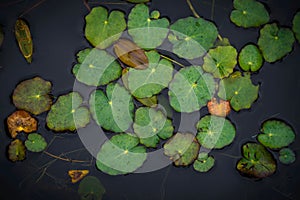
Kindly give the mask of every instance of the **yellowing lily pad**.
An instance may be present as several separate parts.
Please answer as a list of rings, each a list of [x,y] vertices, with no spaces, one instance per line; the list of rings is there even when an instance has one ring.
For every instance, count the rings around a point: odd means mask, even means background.
[[[18,43],[19,48],[22,54],[29,64],[30,63],[32,62],[33,48],[33,44],[31,35],[29,27],[27,23],[22,19],[17,19],[15,26],[15,36]]]
[[[79,185],[78,192],[79,195],[81,200],[101,200],[106,191],[104,187],[97,177],[91,176],[87,176],[81,181]]]
[[[250,44],[242,48],[242,49],[239,54],[238,61],[241,68],[245,71],[250,71],[254,72],[259,70],[262,66],[263,62],[263,58],[260,51],[257,47],[256,45]]]
[[[279,161],[284,164],[288,165],[294,163],[296,159],[296,155],[295,155],[294,151],[289,148],[284,148],[280,150],[279,153]]]
[[[214,167],[215,159],[213,157],[208,155],[208,153],[204,152],[200,153],[199,153],[197,160],[194,162],[193,166],[196,171],[201,172],[207,172],[212,169],[213,165]]]
[[[15,140],[11,142],[8,148],[8,154],[9,160],[13,161],[11,162],[21,161],[25,159],[26,154],[25,147],[22,141],[18,139],[15,139]]]
[[[47,143],[43,136],[39,135],[41,134],[35,133],[31,133],[30,135],[29,133],[27,140],[25,142],[25,146],[29,151],[36,152],[40,152],[45,150],[47,146]]]
[[[74,183],[76,183],[81,180],[86,176],[88,175],[89,171],[90,170],[70,170],[69,169],[68,174],[71,178],[71,182]]]

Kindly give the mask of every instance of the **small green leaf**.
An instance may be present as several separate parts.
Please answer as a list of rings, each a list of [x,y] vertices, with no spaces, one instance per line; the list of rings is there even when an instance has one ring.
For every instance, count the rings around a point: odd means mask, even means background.
[[[294,163],[296,159],[296,156],[294,152],[289,148],[284,148],[280,150],[279,153],[279,159],[281,163],[288,165]]]
[[[18,139],[15,139],[15,140],[11,142],[8,148],[8,154],[9,160],[13,161],[11,162],[21,161],[25,159],[26,155],[26,150],[24,145],[22,141]]]
[[[250,71],[254,72],[259,70],[262,66],[263,62],[263,58],[260,51],[257,47],[258,46],[251,44],[247,44],[249,45],[244,46],[240,52],[239,55],[238,59],[240,67],[245,71]]]
[[[81,181],[79,185],[78,192],[79,195],[81,200],[101,200],[106,191],[104,187],[100,181],[99,180],[99,179],[93,176],[87,176]]]
[[[22,19],[17,19],[15,26],[15,36],[18,43],[19,48],[24,57],[27,61],[29,63],[33,62],[32,61],[33,48],[33,44],[31,35],[29,27],[27,23]]]
[[[300,42],[300,11],[298,11],[295,15],[293,21],[293,30],[298,41],[299,44]]]
[[[47,142],[45,141],[44,137],[39,134],[35,133],[31,133],[30,135],[29,133],[27,140],[25,141],[25,145],[28,150],[34,152],[40,152],[45,150],[47,146]]]
[[[285,147],[291,144],[295,139],[295,134],[291,127],[287,124],[281,121],[277,120],[268,120],[262,124],[261,134],[258,135],[258,141],[263,145],[269,148],[274,149],[279,149],[283,147]]]
[[[207,172],[214,166],[215,160],[213,157],[208,155],[208,153],[202,152],[203,153],[199,153],[198,158],[194,163],[193,166],[196,171],[201,172]]]

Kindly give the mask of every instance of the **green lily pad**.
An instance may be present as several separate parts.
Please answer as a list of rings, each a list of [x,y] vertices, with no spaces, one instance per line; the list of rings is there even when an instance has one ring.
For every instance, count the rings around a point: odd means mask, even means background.
[[[105,85],[117,79],[121,76],[122,68],[112,55],[103,50],[101,50],[94,48],[96,49],[85,49],[81,51],[77,54],[77,58],[78,64],[74,65],[72,71],[75,76],[77,80],[87,85],[94,86],[98,86]]]
[[[161,111],[154,108],[142,107],[141,107],[136,110],[135,117],[135,121],[133,125],[134,131],[136,135],[140,138],[140,143],[145,145],[147,147],[157,147],[158,142],[159,144],[160,139],[165,139],[170,138],[173,134],[174,128],[172,124],[171,120],[167,119],[167,118]]]
[[[9,160],[13,161],[11,162],[21,161],[25,159],[26,155],[26,150],[24,145],[22,141],[18,139],[15,139],[15,140],[11,142],[8,148],[8,154]]]
[[[138,146],[140,140],[136,137],[128,134],[119,134],[114,136],[103,144],[97,156],[96,167],[105,173],[112,175],[118,175],[125,174],[133,172],[143,165],[144,161],[145,161],[147,156],[146,150],[143,146]]]
[[[234,6],[234,10],[231,13],[230,18],[232,22],[238,26],[246,28],[253,27],[257,27],[261,25],[265,24],[269,21],[270,17],[268,12],[262,3],[259,2],[255,0],[234,0],[233,2]]]
[[[4,36],[1,24],[0,27],[0,48],[3,42]]]
[[[18,109],[25,110],[35,115],[37,115],[49,110],[52,104],[52,100],[51,95],[50,96],[52,86],[51,82],[44,80],[40,77],[37,77],[23,81],[22,82],[18,84],[13,93],[12,99],[14,104]]]
[[[197,139],[202,146],[209,149],[220,149],[232,143],[235,137],[236,132],[235,128],[230,121],[222,117],[208,115],[204,117],[197,123],[196,127],[198,131],[197,138]]]
[[[109,15],[107,10],[108,9],[106,9],[102,7],[96,7],[91,10],[91,11],[85,18],[86,22],[85,31],[85,36],[90,43],[94,46],[101,49],[104,49],[110,46],[111,44],[119,39],[122,33],[126,28],[126,24],[125,17],[124,13],[119,11],[112,11]]]
[[[217,28],[213,23],[201,18],[188,17],[186,18],[177,20],[175,23],[170,26],[171,32],[168,37],[169,41],[173,44],[173,48],[172,52],[176,54],[180,57],[188,59],[192,59],[203,56],[207,50],[214,46],[214,42],[216,41],[218,34]]]
[[[160,18],[159,19],[160,15],[158,11],[154,11],[149,15],[149,7],[144,4],[137,4],[131,11],[128,17],[128,31],[131,36],[136,44],[142,48],[147,49],[153,49],[161,45],[166,38],[169,31],[168,26],[169,28],[169,22],[167,18]]]
[[[258,135],[258,141],[263,145],[269,148],[274,149],[281,149],[279,148],[285,147],[292,143],[295,139],[295,134],[292,128],[287,124],[281,121],[277,120],[268,120],[262,124],[261,134]]]
[[[263,178],[272,175],[276,170],[276,162],[272,154],[263,146],[259,144],[253,143],[245,143],[247,144],[243,145],[242,150],[243,158],[238,161],[237,166],[237,170],[243,175],[250,177],[259,178]]]
[[[45,141],[44,137],[37,133],[31,133],[30,135],[29,133],[27,140],[25,142],[25,146],[29,151],[36,152],[40,152],[45,150],[47,146],[47,142]]]
[[[133,116],[134,106],[133,102],[132,97],[129,93],[124,87],[119,84],[112,83],[107,86],[106,91],[106,96],[101,90],[97,90],[92,93],[90,97],[89,103],[91,112],[93,117],[99,126],[107,130],[115,132],[121,132],[125,131],[129,128],[133,121]]]
[[[216,84],[211,74],[204,73],[200,66],[192,66],[181,69],[177,72],[174,77],[169,86],[169,90],[168,94],[169,96],[170,104],[174,109],[179,112],[185,112],[190,113],[199,110],[204,106],[206,106],[207,102],[211,99],[215,92]]]
[[[55,131],[59,132],[62,131],[74,131],[79,128],[85,127],[90,121],[90,114],[88,108],[84,107],[83,105],[82,107],[83,99],[79,93],[75,92],[72,92],[65,95],[59,96],[56,102],[52,105],[51,109],[48,114],[46,120],[48,128]]]
[[[226,77],[232,73],[234,68],[237,63],[237,53],[236,49],[232,46],[220,46],[209,50],[207,55],[204,58],[204,62],[203,67],[204,71],[211,73],[212,73],[215,78],[222,78]]]
[[[170,157],[170,158],[174,163],[177,166],[187,166],[192,163],[197,158],[200,147],[200,145],[195,138],[193,134],[189,133],[178,133],[175,135],[167,141],[164,146],[164,154]]]
[[[258,41],[258,45],[262,53],[264,58],[266,61],[271,63],[276,61],[282,58],[290,52],[292,51],[293,44],[295,41],[294,35],[292,31],[288,28],[284,28],[280,27],[275,23],[271,23],[273,24],[268,24],[263,27],[260,31],[260,35]]]
[[[279,161],[282,163],[287,165],[290,164],[294,163],[296,159],[296,156],[294,152],[289,148],[284,148],[280,150],[279,153]]]
[[[293,30],[298,41],[300,44],[300,11],[298,11],[295,15],[293,21]]]
[[[258,98],[258,96],[259,86],[257,85],[258,86],[253,85],[250,77],[250,74],[246,73],[245,73],[243,77],[241,73],[237,71],[231,75],[227,78],[221,80],[220,84],[220,88],[218,94],[219,97],[223,99],[229,100],[230,102],[231,107],[236,111],[238,111],[242,109],[249,109],[254,101]]]
[[[203,153],[199,153],[198,158],[194,163],[193,166],[196,171],[201,172],[207,172],[212,169],[213,165],[214,167],[215,159],[213,157],[208,155],[208,153],[202,152]]]
[[[147,69],[141,70],[130,68],[126,74],[128,82],[128,87],[131,92],[135,97],[140,98],[144,98],[151,97],[159,93],[168,86],[170,81],[172,80],[173,66],[170,61],[164,59],[160,59],[160,55],[155,51],[146,52],[149,62],[149,66]]]
[[[247,44],[249,45],[244,46],[240,52],[239,55],[238,59],[239,65],[244,71],[250,71],[254,72],[259,70],[262,66],[263,62],[263,58],[261,53],[257,46],[252,44]]]
[[[99,179],[93,176],[87,176],[81,181],[79,185],[78,192],[79,195],[81,200],[101,200],[106,191]]]

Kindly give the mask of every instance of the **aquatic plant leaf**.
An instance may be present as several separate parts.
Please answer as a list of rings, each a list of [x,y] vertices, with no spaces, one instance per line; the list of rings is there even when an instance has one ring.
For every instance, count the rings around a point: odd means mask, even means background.
[[[81,180],[88,175],[89,171],[90,170],[69,170],[68,173],[69,177],[70,175],[71,181],[72,183],[76,183]]]
[[[52,99],[50,94],[51,92],[52,86],[51,82],[44,80],[40,77],[36,77],[34,78],[23,81],[17,85],[13,93],[12,99],[15,106],[19,109],[27,111],[35,115],[37,115],[49,110],[52,104]]]
[[[154,51],[145,52],[149,61],[149,65],[147,69],[141,70],[130,68],[127,74],[126,74],[128,82],[128,87],[131,93],[137,98],[144,98],[151,97],[159,93],[168,86],[170,81],[172,80],[173,66],[170,61],[164,59],[160,59],[160,55]]]
[[[105,51],[94,48],[95,49],[85,49],[80,51],[77,55],[77,59],[78,63],[74,65],[72,71],[75,76],[77,80],[87,85],[94,86],[98,86],[105,85],[119,78],[121,75],[122,68],[121,67],[114,57]]]
[[[164,154],[170,157],[170,158],[174,163],[177,166],[187,166],[190,164],[197,158],[200,147],[199,143],[198,143],[193,134],[189,133],[178,133],[175,135],[166,142],[163,147],[164,149]]]
[[[234,10],[231,13],[230,18],[232,22],[238,26],[246,28],[253,27],[257,27],[261,25],[265,24],[269,21],[270,17],[268,12],[262,3],[259,2],[255,0],[234,0],[233,2],[234,6]]]
[[[225,117],[229,114],[231,110],[230,103],[231,102],[220,99],[212,98],[207,104],[208,110],[211,115],[219,116],[221,117]]]
[[[190,113],[199,110],[204,106],[206,106],[207,103],[212,97],[215,92],[216,84],[211,74],[204,73],[200,66],[191,66],[179,70],[175,75],[169,86],[169,92],[168,92],[170,103],[173,109],[179,112],[185,112]]]
[[[98,154],[97,155],[97,159],[96,164],[97,168],[106,173],[110,175],[118,175],[125,174],[133,172],[143,165],[144,161],[145,161],[147,156],[146,150],[143,146],[138,146],[139,142],[138,138],[132,135],[123,133],[114,136],[103,144]]]
[[[144,49],[153,49],[157,47],[162,44],[166,37],[169,31],[168,26],[169,28],[169,22],[167,18],[159,18],[159,11],[153,11],[150,15],[149,12],[149,7],[144,4],[137,4],[130,12],[128,18],[128,32],[131,36],[137,45]],[[152,13],[156,13],[155,15]]]
[[[234,68],[237,63],[237,53],[236,49],[232,46],[219,46],[217,47],[209,50],[207,54],[204,58],[204,62],[203,67],[204,71],[211,73],[212,73],[215,78],[222,78],[226,77],[232,73]]]
[[[8,148],[8,157],[12,162],[21,161],[25,159],[26,155],[26,150],[24,145],[22,141],[18,139],[15,139],[15,140],[11,142]]]
[[[284,148],[280,150],[279,153],[279,161],[284,164],[288,165],[294,163],[296,159],[296,155],[295,155],[294,151],[289,148]]]
[[[204,117],[197,123],[196,127],[198,132],[196,137],[198,141],[201,145],[202,146],[208,149],[220,149],[232,143],[235,137],[236,133],[235,127],[233,125],[230,121],[222,117],[212,116],[208,115]]]
[[[229,100],[230,102],[231,107],[236,111],[238,111],[242,109],[249,109],[254,101],[258,98],[258,96],[259,86],[253,85],[249,74],[246,73],[243,77],[239,71],[235,72],[227,78],[221,80],[220,84],[220,88],[218,94],[219,97],[223,99]]]
[[[152,107],[157,105],[157,96],[151,96],[153,97],[143,98],[136,98],[139,102],[148,107]]]
[[[79,195],[81,200],[101,200],[103,196],[106,192],[105,188],[99,180],[99,179],[93,176],[87,176],[81,181],[79,185],[78,192]]]
[[[164,111],[166,116],[171,119],[173,118],[173,111],[172,107],[171,107],[168,99],[165,95],[161,94],[160,93],[157,97],[158,105],[159,103],[159,108]]]
[[[171,32],[168,37],[169,41],[173,44],[173,49],[172,51],[180,57],[188,59],[192,59],[203,56],[207,50],[214,46],[214,42],[216,41],[218,33],[216,26],[211,22],[205,20],[201,18],[188,17],[186,18],[177,20],[175,23],[170,26]]]
[[[166,140],[164,139],[170,138],[173,134],[174,128],[171,121],[159,110],[155,108],[141,107],[136,110],[134,125],[133,123],[134,132],[140,139],[140,143],[146,146],[147,147],[157,147],[158,144],[160,140],[161,139]]]
[[[126,0],[127,2],[134,3],[146,3],[150,1],[151,0]]]
[[[292,51],[293,44],[295,41],[294,35],[292,31],[288,28],[279,27],[276,23],[271,23],[273,24],[268,24],[263,27],[260,31],[260,35],[258,40],[258,44],[259,48],[261,51],[263,56],[266,61],[271,63],[276,61],[282,58],[290,52]]]
[[[300,11],[298,11],[295,15],[293,21],[293,29],[292,27],[294,34],[295,32],[295,36],[297,39],[299,44],[300,42]]]
[[[0,46],[1,48],[4,38],[4,36],[2,27],[0,24]]]
[[[36,152],[41,152],[45,150],[47,146],[47,143],[43,136],[39,135],[41,134],[35,133],[31,133],[30,135],[29,133],[27,140],[25,142],[25,146],[29,151]]]
[[[240,52],[238,58],[239,65],[243,71],[250,71],[254,72],[259,70],[262,67],[263,63],[263,58],[261,53],[257,46],[252,44],[247,44],[249,45],[244,46]]]
[[[262,128],[260,133],[257,138],[260,143],[265,146],[271,149],[279,149],[283,147],[285,147],[292,143],[295,139],[295,134],[293,130],[289,125],[284,122],[277,120],[268,120],[262,124]]]
[[[231,46],[231,44],[228,38],[218,38],[215,42],[215,43],[214,47],[223,46]]]
[[[213,157],[208,155],[208,153],[204,152],[200,153],[199,153],[197,160],[194,162],[193,166],[196,171],[201,172],[207,172],[212,169],[213,165],[214,167],[215,159]]]
[[[75,92],[71,92],[67,94],[59,96],[56,102],[51,107],[46,119],[47,125],[49,129],[59,132],[62,131],[75,131],[76,129],[85,127],[90,121],[90,113],[87,107],[83,106],[82,107],[83,99],[79,93]]]
[[[112,83],[107,86],[105,95],[101,90],[97,90],[92,93],[89,100],[90,110],[94,119],[98,125],[107,130],[115,132],[122,132],[127,130],[133,122],[133,116],[134,106],[132,97],[126,89],[119,84]]]
[[[86,24],[85,29],[85,36],[90,43],[94,46],[101,49],[104,49],[110,46],[111,44],[119,39],[122,33],[125,29],[126,27],[126,23],[124,13],[119,11],[112,11],[109,15],[107,9],[104,8],[99,6],[92,9],[90,13],[85,17]]]
[[[276,162],[272,154],[263,146],[259,144],[253,143],[247,143],[243,145],[242,150],[243,158],[238,161],[237,165],[237,169],[241,174],[249,177],[258,178],[263,178],[271,175],[276,171],[277,165],[276,167]]]
[[[33,44],[31,35],[29,27],[27,23],[22,19],[17,19],[15,26],[15,36],[20,50],[22,54],[29,64],[30,63],[32,62],[33,47]]]
[[[28,133],[33,132],[37,130],[37,120],[31,116],[28,112],[22,110],[18,110],[11,114],[7,119],[7,123],[9,132],[12,138],[16,138],[19,132],[23,132]]]

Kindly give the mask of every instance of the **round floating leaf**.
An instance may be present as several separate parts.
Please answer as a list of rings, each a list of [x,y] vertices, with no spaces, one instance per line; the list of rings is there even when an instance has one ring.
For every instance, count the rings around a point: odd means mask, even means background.
[[[25,147],[22,141],[18,139],[15,139],[15,140],[11,142],[8,148],[8,154],[9,160],[13,161],[11,162],[21,161],[25,159],[26,154]]]
[[[152,108],[140,107],[142,108],[138,108],[135,114],[135,122],[133,125],[134,131],[136,135],[140,138],[140,143],[145,145],[147,147],[156,147],[160,140],[161,137],[161,139],[165,139],[170,138],[173,134],[174,128],[173,128],[171,120],[167,119],[165,115],[159,110]]]
[[[94,46],[98,48],[104,49],[108,47],[114,42],[119,39],[123,31],[125,30],[126,26],[126,22],[124,17],[124,13],[123,13],[119,11],[112,11],[108,16],[108,12],[105,8],[101,7],[96,7],[91,10],[91,11],[85,18],[86,22],[85,31],[85,36],[90,43]]]
[[[230,121],[222,117],[212,116],[209,115],[204,117],[197,123],[196,127],[198,131],[197,138],[197,139],[202,146],[209,149],[220,149],[232,143],[235,137],[236,132],[235,128]]]
[[[261,131],[262,133],[258,135],[258,141],[263,145],[269,148],[274,149],[279,149],[283,147],[285,147],[292,143],[295,139],[295,134],[291,127],[287,124],[281,121],[277,120],[269,120],[263,123]]]
[[[263,27],[260,31],[260,35],[258,41],[258,45],[263,55],[264,59],[268,62],[274,62],[282,58],[290,52],[292,51],[293,44],[295,41],[294,35],[292,31],[288,28],[284,28],[280,27],[275,23],[271,23],[273,24],[268,24]]]
[[[99,179],[93,176],[87,176],[81,181],[79,185],[78,192],[79,195],[81,200],[101,200],[106,191],[104,187],[100,181],[99,180]]]
[[[250,177],[259,178],[263,178],[272,175],[276,170],[276,162],[273,156],[266,148],[259,144],[253,143],[245,143],[247,144],[243,145],[242,150],[243,158],[238,161],[237,166],[237,170],[241,172],[241,174]]]
[[[52,100],[50,94],[52,86],[50,82],[46,81],[39,77],[34,77],[36,78],[29,79],[22,82],[18,84],[13,93],[12,99],[15,106],[19,109],[25,110],[35,115],[37,115],[49,110],[52,104]]]
[[[177,20],[174,24],[171,25],[171,32],[168,37],[169,41],[173,44],[173,52],[179,56],[188,59],[192,59],[203,56],[207,50],[214,46],[214,42],[217,40],[218,32],[216,26],[211,22],[205,20],[201,18],[188,17],[186,18]]]
[[[234,6],[235,10],[232,11],[230,17],[231,21],[238,26],[246,28],[253,27],[257,27],[264,24],[268,22],[270,18],[269,15],[268,11],[266,9],[263,4],[255,0],[234,0]]]
[[[194,163],[193,166],[196,171],[201,172],[207,172],[214,166],[215,160],[213,157],[208,155],[208,153],[202,152],[203,153],[199,153],[198,158]]]
[[[96,86],[106,85],[106,84],[119,78],[121,75],[122,68],[112,55],[103,50],[95,49],[85,49],[81,51],[77,54],[77,58],[78,64],[74,65],[72,71],[75,76],[77,80],[87,85]]]
[[[149,65],[147,69],[141,70],[130,68],[126,74],[128,82],[128,87],[131,92],[135,97],[140,98],[144,98],[151,97],[156,94],[160,93],[162,89],[166,88],[171,80],[172,80],[173,66],[168,60],[164,59],[160,59],[160,55],[155,51],[146,52],[149,61]]]
[[[25,141],[25,145],[28,150],[34,152],[40,152],[45,150],[47,146],[47,142],[45,141],[44,136],[43,138],[40,134],[34,133],[30,134],[29,133],[27,140]]]
[[[131,36],[136,44],[142,48],[147,49],[153,49],[157,47],[162,44],[166,37],[169,31],[168,26],[169,28],[169,22],[167,18],[163,18],[159,19],[160,15],[158,11],[153,11],[149,16],[149,7],[144,4],[137,4],[131,11],[128,17],[128,31]]]
[[[260,51],[257,47],[256,45],[250,44],[242,48],[242,49],[239,54],[238,61],[241,68],[245,71],[250,71],[254,72],[259,70],[262,66],[263,62],[263,58]]]
[[[300,11],[298,11],[295,15],[293,21],[293,30],[298,41],[300,44]]]
[[[199,143],[198,143],[193,134],[187,133],[178,133],[175,135],[167,141],[164,146],[164,154],[170,157],[170,158],[174,163],[177,166],[187,166],[190,164],[197,158],[200,147]]]
[[[222,78],[226,77],[233,72],[233,69],[237,63],[237,53],[236,49],[232,46],[219,46],[214,49],[210,49],[208,53],[204,58],[204,62],[203,67],[204,71],[214,74],[212,75],[217,78]]]
[[[168,95],[169,95],[170,104],[176,111],[181,112],[186,112],[190,113],[201,109],[211,99],[215,92],[216,84],[212,76],[207,73],[203,73],[201,66],[192,66],[188,67],[182,69],[178,72],[175,75],[169,86],[169,91]]]
[[[212,98],[207,104],[208,110],[211,115],[213,115],[223,117],[227,116],[230,112],[231,110],[230,103],[229,101],[225,101],[221,99]]]
[[[118,175],[130,173],[134,172],[137,169],[142,166],[147,156],[146,149],[141,146],[136,146],[139,144],[139,140],[137,137],[127,134],[120,134],[114,136],[103,144],[97,156],[97,160],[96,162],[97,168],[106,173],[110,175]]]
[[[133,102],[132,97],[126,89],[119,84],[112,83],[107,86],[106,91],[106,96],[101,90],[97,90],[92,93],[89,100],[90,110],[94,118],[98,125],[107,130],[115,132],[121,132],[125,131],[129,128],[133,121],[133,116],[134,106]]]
[[[220,88],[218,94],[219,97],[223,99],[229,100],[230,102],[231,107],[236,111],[238,111],[242,109],[249,109],[254,101],[258,98],[258,96],[259,86],[257,85],[258,86],[253,85],[250,77],[250,74],[246,73],[243,77],[241,73],[237,71],[227,78],[221,80],[220,84]]]
[[[279,159],[281,163],[289,165],[287,164],[291,164],[295,162],[296,158],[296,156],[294,152],[289,148],[284,148],[280,150],[279,153]]]
[[[51,109],[48,114],[46,120],[48,128],[55,131],[74,131],[78,128],[81,128],[86,126],[90,121],[90,114],[88,108],[87,108],[83,106],[82,107],[83,99],[79,93],[75,92],[72,92],[65,95],[59,96],[56,102],[52,105]]]

